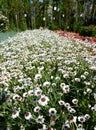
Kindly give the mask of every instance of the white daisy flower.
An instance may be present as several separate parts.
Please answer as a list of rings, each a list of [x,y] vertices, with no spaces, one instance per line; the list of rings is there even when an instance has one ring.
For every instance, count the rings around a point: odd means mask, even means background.
[[[57,112],[55,108],[50,108],[49,110],[49,114],[52,115],[56,115]]]
[[[96,112],[96,103],[92,108],[91,106],[91,110]]]
[[[44,68],[44,66],[39,66],[37,67],[38,71],[42,71]]]
[[[52,86],[56,86],[56,83],[52,83]]]
[[[62,89],[67,85],[65,83],[61,83],[60,86]]]
[[[42,75],[40,73],[35,75],[35,80],[41,79],[42,77]]]
[[[86,78],[86,76],[84,75],[79,76],[81,77],[81,79],[85,80]]]
[[[37,123],[43,124],[45,119],[44,120],[43,116],[39,115],[37,119],[36,120]]]
[[[74,79],[76,82],[80,82],[80,78],[76,78]]]
[[[84,130],[83,125],[81,124],[79,124],[77,130]]]
[[[28,97],[28,93],[26,91],[24,94],[23,92],[23,97]]]
[[[87,121],[90,117],[90,115],[89,114],[85,114],[85,116],[84,116]]]
[[[76,110],[72,108],[68,111],[71,113],[76,113]]]
[[[88,88],[87,88],[86,92],[88,93],[92,93],[92,89]]]
[[[64,126],[64,130],[70,129],[70,127],[69,123],[65,123]]]
[[[44,106],[48,104],[49,98],[47,96],[43,95],[41,95],[40,100],[39,98],[38,103],[42,106]]]
[[[22,100],[21,96],[20,96],[17,94],[16,93],[13,97],[13,100],[17,101],[15,100],[20,100],[21,101]]]
[[[43,124],[37,129],[40,130],[48,130],[47,126],[44,124]]]
[[[85,71],[84,74],[86,76],[90,75],[89,74],[89,72]]]
[[[63,74],[63,78],[67,79],[68,77],[69,79],[69,74],[65,73],[67,74]]]
[[[60,80],[60,77],[56,77],[55,80]]]
[[[14,93],[18,91],[19,91],[19,86],[14,86],[13,89]]]
[[[72,102],[73,104],[77,104],[78,103],[78,99],[73,99]]]
[[[70,123],[74,123],[72,122],[76,123],[77,119],[77,116],[73,116],[72,119],[69,119]]]
[[[48,87],[50,86],[50,82],[47,81],[43,83],[43,86]]]
[[[70,107],[70,104],[69,103],[65,103],[64,105],[66,108]]]
[[[19,86],[19,90],[25,89],[24,88],[24,86]]]
[[[70,90],[69,85],[65,85],[62,89],[63,89],[64,93],[68,93]]]
[[[94,71],[96,71],[96,66],[91,66],[90,69]]]
[[[85,122],[85,117],[83,116],[79,116],[78,119],[78,121],[82,123]]]
[[[44,123],[43,126],[43,130],[47,130],[47,127]]]
[[[19,111],[14,111],[12,114],[12,118],[14,119],[18,117],[19,115]]]
[[[92,84],[90,82],[86,81],[84,81],[84,84],[90,86]]]
[[[37,105],[34,109],[34,112],[39,112],[41,108],[38,106]]]
[[[35,97],[36,96],[40,96],[42,94],[42,90],[40,89],[36,89],[34,92]]]
[[[29,90],[28,93],[29,96],[33,96],[34,95],[34,91],[33,90]]]
[[[66,103],[62,100],[61,100],[59,101],[58,102],[60,106],[61,106],[65,104]]]
[[[78,124],[78,128],[82,128],[84,126],[82,124]]]
[[[30,120],[32,117],[31,113],[30,112],[26,112],[25,116],[24,116],[26,120]]]

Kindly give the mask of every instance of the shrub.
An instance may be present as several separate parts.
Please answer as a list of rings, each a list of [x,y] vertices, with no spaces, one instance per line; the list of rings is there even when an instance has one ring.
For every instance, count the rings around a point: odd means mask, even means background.
[[[60,29],[59,25],[57,25],[53,23],[49,23],[48,27],[49,25],[49,29],[54,30],[59,30]]]
[[[96,26],[95,25],[92,25],[88,26],[81,26],[77,31],[81,34],[79,35],[87,36],[91,36],[96,37]]]
[[[9,21],[8,23],[8,18],[5,16],[1,14],[0,15],[0,32],[4,32],[8,30],[8,25]]]

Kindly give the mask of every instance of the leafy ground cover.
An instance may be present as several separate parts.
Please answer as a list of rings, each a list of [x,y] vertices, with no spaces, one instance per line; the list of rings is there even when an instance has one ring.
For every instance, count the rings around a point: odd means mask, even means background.
[[[55,33],[49,30],[45,29],[46,30],[39,30],[27,31],[20,33],[13,37],[7,40],[0,44],[0,123],[1,127],[5,127],[9,130],[69,130],[96,130],[96,56],[92,54],[96,49],[96,45],[88,42],[80,41],[82,40],[72,38],[62,37]]]
[[[0,41],[3,41],[10,37],[14,36],[16,33],[17,32],[0,32]]]

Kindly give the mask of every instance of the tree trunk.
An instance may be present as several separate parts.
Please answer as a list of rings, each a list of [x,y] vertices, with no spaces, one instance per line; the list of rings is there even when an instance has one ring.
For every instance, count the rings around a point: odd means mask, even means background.
[[[91,22],[94,23],[94,18],[96,11],[96,0],[93,0],[92,5],[91,18]]]

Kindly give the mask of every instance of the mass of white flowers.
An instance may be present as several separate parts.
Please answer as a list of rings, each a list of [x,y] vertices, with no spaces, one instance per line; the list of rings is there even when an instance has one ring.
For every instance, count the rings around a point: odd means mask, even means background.
[[[52,31],[45,29],[43,30],[37,29],[35,30],[28,30],[24,32],[19,33],[15,36],[4,41],[0,43],[0,124],[9,129],[10,130],[22,130],[20,129],[28,130],[32,129],[33,130],[65,130],[69,129],[76,130],[92,130],[96,128],[96,67],[96,56],[91,54],[96,46],[96,44],[91,44],[88,42],[81,41],[77,39],[64,37],[60,36]]]

